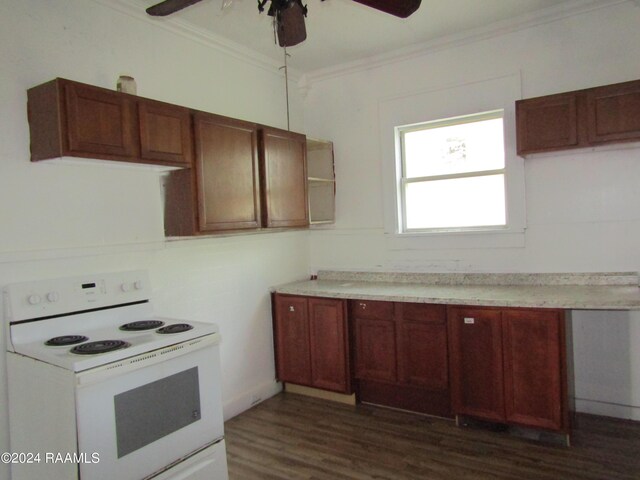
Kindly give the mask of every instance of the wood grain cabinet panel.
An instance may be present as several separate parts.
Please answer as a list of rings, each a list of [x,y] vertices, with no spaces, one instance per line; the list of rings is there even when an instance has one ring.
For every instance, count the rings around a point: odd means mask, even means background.
[[[401,320],[398,325],[398,379],[400,383],[419,386],[434,391],[448,392],[448,359],[446,312],[444,305],[431,305],[404,303],[398,305]]]
[[[451,385],[453,410],[455,414],[471,416],[496,422],[539,428],[560,432],[570,432],[567,393],[564,312],[560,310],[546,309],[510,309],[450,307],[448,311]]]
[[[500,310],[451,307],[449,311],[449,344],[451,383],[452,405],[454,413],[478,417],[494,421],[504,421],[504,376],[502,352],[502,323]]]
[[[355,375],[359,380],[359,397],[360,401],[429,414],[447,417],[451,416],[449,386],[446,308],[440,305],[362,300],[350,301],[350,314],[354,327],[356,364]]]
[[[263,211],[263,225],[269,227],[303,227],[309,225],[306,156],[306,139],[304,135],[288,131],[267,127],[262,127],[260,133],[260,150]]]
[[[593,144],[606,143],[618,141],[640,140],[640,81],[625,83],[591,89],[586,92],[588,136],[589,142]]]
[[[355,317],[354,322],[354,333],[356,341],[355,353],[356,361],[355,376],[360,379],[387,382],[396,382],[397,376],[396,332],[394,318],[385,320],[361,318]]]
[[[277,377],[280,381],[348,394],[351,394],[351,375],[346,317],[346,302],[341,300],[274,294],[273,298],[274,306],[274,333]]]
[[[63,83],[67,118],[66,127],[69,149],[69,153],[91,156],[96,154],[131,158],[136,156],[137,150],[136,140],[134,136],[133,109],[133,103],[131,99],[118,93],[86,85],[73,83]]]
[[[553,430],[562,430],[568,422],[564,406],[566,375],[563,369],[564,361],[564,320],[561,312],[554,311],[506,310],[503,314],[505,384],[505,414],[507,422]]]
[[[197,186],[198,226],[200,232],[212,232],[260,227],[260,208],[257,141],[258,128],[255,124],[212,114],[196,113],[194,117],[196,152],[195,174]]]
[[[306,385],[311,384],[311,357],[309,339],[309,326],[307,306],[307,299],[303,297],[285,296],[275,295],[274,319],[276,350],[276,360],[277,374],[280,381]]]
[[[143,99],[137,101],[140,138],[140,155],[142,159],[155,161],[169,165],[182,165],[189,168],[193,161],[191,114],[189,109],[174,105]]]
[[[31,161],[38,161],[70,156],[133,163],[189,168],[193,161],[190,111],[185,108],[59,78],[28,90],[28,111],[31,142]]]
[[[134,161],[139,154],[139,149],[136,128],[134,97],[123,95],[113,91],[62,79],[56,79],[28,90],[28,113],[31,144],[31,161],[37,161],[68,156],[123,161]]]
[[[564,149],[577,146],[578,138],[577,96],[572,94],[561,94],[516,102],[518,155],[530,153]]]
[[[345,314],[345,302],[330,299],[308,298],[308,305],[310,333],[311,369],[312,375],[311,382],[314,387],[341,392],[350,392],[350,375],[348,358],[347,329]]]
[[[534,153],[585,147],[590,147],[621,142],[640,141],[640,80],[516,101],[517,147],[518,154],[524,156]]]

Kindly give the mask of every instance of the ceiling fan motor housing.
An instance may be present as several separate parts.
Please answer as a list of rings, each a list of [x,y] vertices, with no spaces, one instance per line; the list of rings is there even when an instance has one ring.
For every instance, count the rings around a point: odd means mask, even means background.
[[[281,47],[287,47],[297,45],[306,39],[306,30],[304,18],[307,13],[307,7],[302,4],[301,0],[292,0],[272,1],[271,9],[276,2],[276,11],[275,14],[277,29],[278,42]]]

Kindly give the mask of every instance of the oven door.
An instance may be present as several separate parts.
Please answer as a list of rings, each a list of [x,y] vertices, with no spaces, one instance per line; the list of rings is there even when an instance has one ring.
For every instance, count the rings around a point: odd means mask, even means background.
[[[150,476],[187,457],[193,452],[223,437],[223,422],[220,387],[221,383],[218,344],[218,335],[214,334],[154,351],[78,374],[76,391],[79,467],[81,480],[113,479],[124,480],[139,480]]]

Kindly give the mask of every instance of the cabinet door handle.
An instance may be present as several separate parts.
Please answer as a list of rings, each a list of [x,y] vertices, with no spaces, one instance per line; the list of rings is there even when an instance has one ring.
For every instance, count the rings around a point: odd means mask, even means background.
[[[291,305],[289,307],[289,311],[291,312],[295,312],[295,307]]]
[[[475,324],[475,318],[467,317],[465,317],[464,320],[464,324],[471,325]]]

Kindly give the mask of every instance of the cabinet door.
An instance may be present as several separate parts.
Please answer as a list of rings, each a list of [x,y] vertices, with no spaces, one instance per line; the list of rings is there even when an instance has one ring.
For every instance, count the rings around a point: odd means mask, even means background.
[[[403,303],[398,306],[401,310],[398,326],[398,379],[400,383],[424,387],[433,391],[448,391],[448,367],[446,310],[444,305],[432,305]]]
[[[138,102],[138,117],[140,136],[141,158],[156,163],[164,163],[177,166],[192,166],[192,146],[191,115],[188,109],[173,105],[141,99]]]
[[[350,391],[347,333],[345,317],[345,302],[341,300],[309,298],[308,302],[312,383],[314,387],[346,393]]]
[[[640,80],[619,84],[595,88],[587,91],[587,125],[589,142],[594,144],[618,141],[640,140]]]
[[[501,315],[500,310],[474,308],[452,307],[449,310],[449,343],[452,407],[455,414],[469,415],[489,420],[501,422],[505,421],[504,406],[502,338]]]
[[[260,226],[260,213],[257,144],[257,126],[251,123],[210,114],[199,113],[194,116],[194,125],[196,152],[196,173],[198,205],[198,220],[199,230],[203,232],[255,228]]]
[[[354,318],[355,351],[356,359],[355,375],[358,379],[395,383],[397,378],[396,329],[394,314],[394,304],[390,302],[368,301],[352,301],[351,306],[351,313]]]
[[[63,85],[66,102],[66,123],[68,146],[69,151],[74,155],[101,158],[123,157],[127,159],[138,156],[138,145],[135,130],[133,101],[129,96],[95,87],[66,81]]]
[[[300,227],[309,225],[306,159],[306,137],[300,134],[276,129],[263,127],[261,131],[261,169],[263,204],[263,225],[269,227]]]
[[[577,98],[575,94],[560,94],[543,97],[516,101],[517,147],[517,153],[521,155],[530,153],[564,149],[577,146],[578,142]]]
[[[507,421],[528,426],[559,430],[565,426],[566,404],[563,393],[564,377],[564,322],[562,312],[555,311],[523,310],[503,310],[505,389],[505,408]]]
[[[276,367],[278,379],[283,382],[289,382],[304,385],[311,385],[311,359],[309,345],[309,322],[307,308],[307,299],[302,297],[275,295],[275,335]]]

